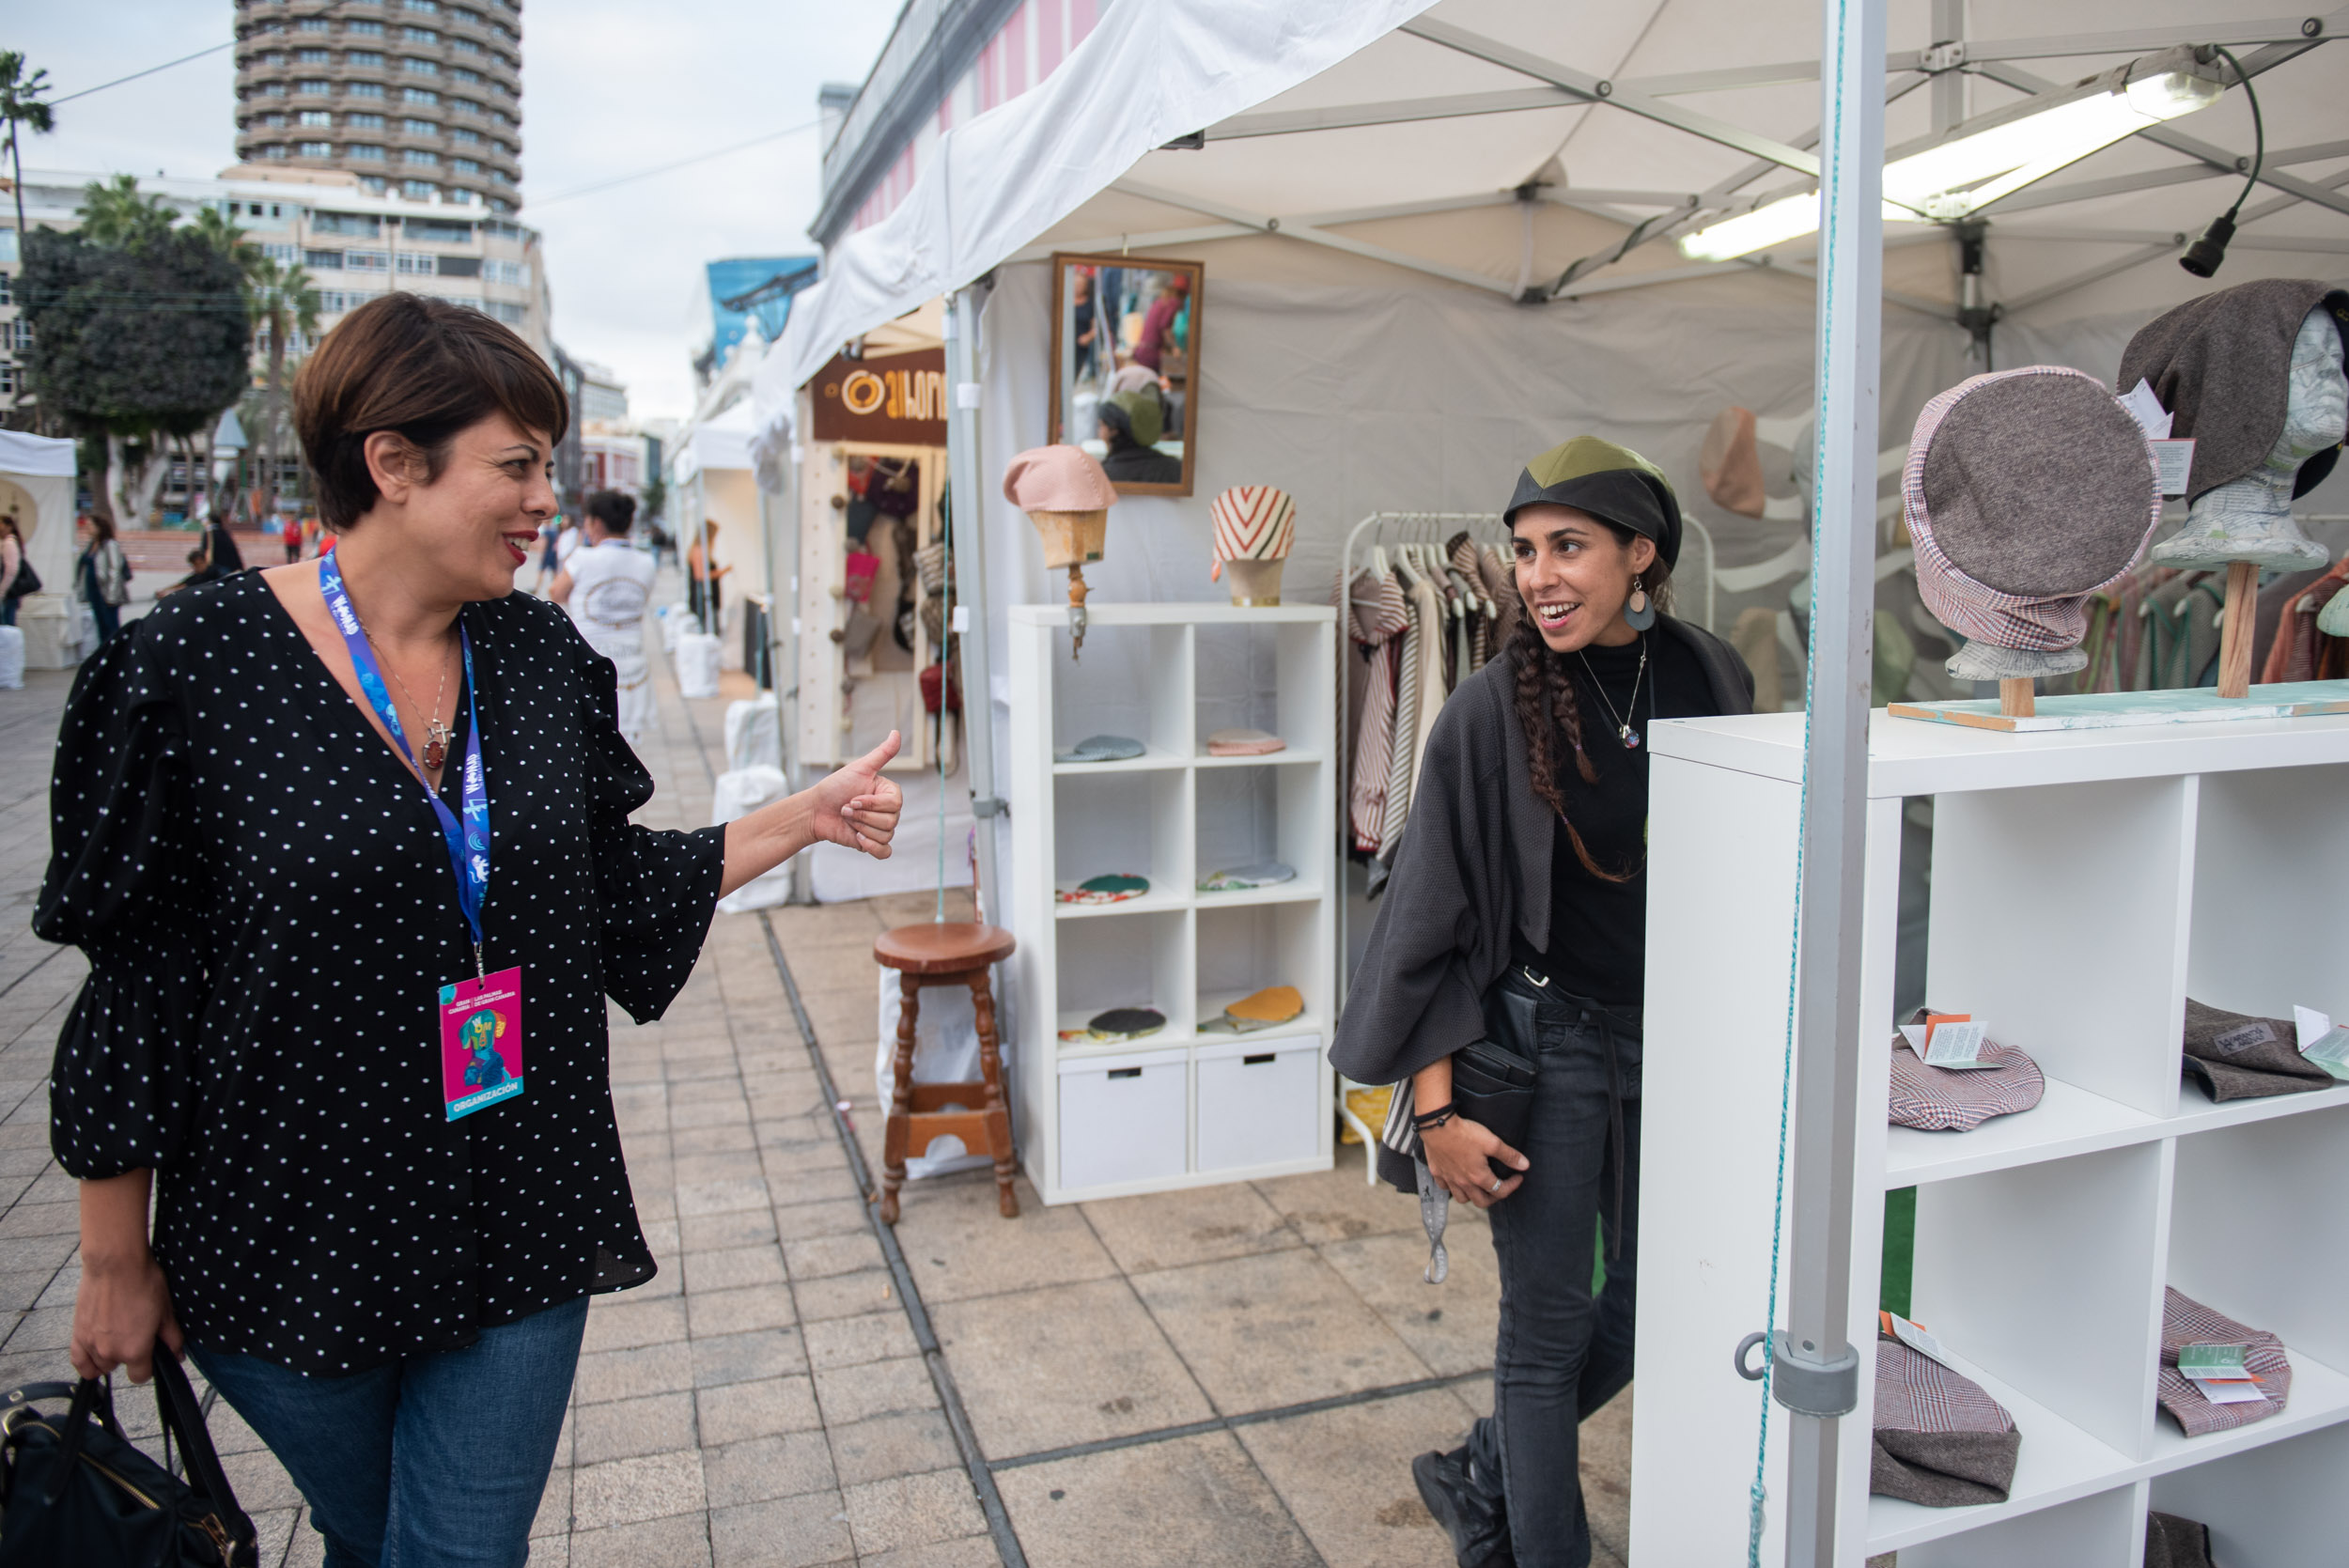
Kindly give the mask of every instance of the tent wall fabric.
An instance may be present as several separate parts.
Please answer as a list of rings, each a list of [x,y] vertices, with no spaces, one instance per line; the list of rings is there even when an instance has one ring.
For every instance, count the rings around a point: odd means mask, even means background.
[[[14,511],[27,559],[45,584],[42,592],[28,597],[20,604],[18,625],[24,634],[24,658],[26,668],[65,669],[79,661],[70,598],[77,544],[74,535],[76,453],[73,441],[0,430],[0,510]]]

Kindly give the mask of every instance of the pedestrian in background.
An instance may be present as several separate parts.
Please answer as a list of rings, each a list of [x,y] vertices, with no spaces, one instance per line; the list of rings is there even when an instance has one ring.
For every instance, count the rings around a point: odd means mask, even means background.
[[[287,1467],[325,1541],[330,1564],[521,1565],[568,1406],[590,1296],[645,1283],[657,1270],[631,1200],[608,1081],[607,997],[645,1022],[664,1011],[693,966],[719,897],[819,839],[886,858],[902,800],[880,771],[897,738],[815,786],[717,829],[664,833],[630,822],[654,785],[615,728],[614,675],[556,608],[513,589],[538,524],[555,510],[548,470],[570,412],[554,374],[510,328],[448,301],[396,291],[350,312],[307,358],[294,383],[294,422],[338,547],[324,560],[235,575],[175,596],[99,653],[77,680],[63,721],[52,790],[53,852],[34,927],[87,953],[90,974],[61,1034],[51,1076],[52,1150],[81,1187],[82,1260],[69,1354],[81,1375],[148,1377],[155,1353],[185,1353]]]
[[[685,563],[688,575],[690,606],[705,633],[719,634],[722,613],[721,580],[732,567],[714,563],[714,544],[719,526],[715,520],[707,520],[686,554]]]
[[[16,626],[19,603],[29,589],[31,579],[24,571],[23,545],[14,513],[0,515],[0,626]]]
[[[304,537],[304,530],[302,519],[289,513],[282,519],[281,536],[287,564],[295,563],[302,559]]]
[[[119,632],[119,608],[128,602],[131,568],[117,540],[115,527],[109,519],[92,513],[77,518],[76,532],[83,548],[76,566],[77,592],[89,609],[96,630],[98,647],[101,648]]]
[[[632,744],[652,730],[656,706],[643,640],[643,623],[657,568],[655,560],[629,542],[637,503],[625,493],[602,489],[586,500],[585,543],[558,573],[548,597],[565,607],[587,644],[614,663],[617,686],[617,722],[621,734]]]

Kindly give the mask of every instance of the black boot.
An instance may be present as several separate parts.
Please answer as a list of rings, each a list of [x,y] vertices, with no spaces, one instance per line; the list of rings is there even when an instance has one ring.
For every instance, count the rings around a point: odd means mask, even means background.
[[[1467,1447],[1445,1453],[1429,1451],[1412,1462],[1412,1473],[1421,1499],[1451,1541],[1458,1568],[1516,1568],[1504,1508],[1499,1498],[1487,1498],[1473,1483]]]

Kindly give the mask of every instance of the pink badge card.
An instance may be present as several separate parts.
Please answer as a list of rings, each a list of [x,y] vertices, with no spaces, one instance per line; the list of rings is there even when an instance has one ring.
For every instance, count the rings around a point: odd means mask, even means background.
[[[473,981],[463,981],[441,986],[439,1009],[442,1073],[447,1119],[453,1121],[523,1093],[521,970],[517,966]]]

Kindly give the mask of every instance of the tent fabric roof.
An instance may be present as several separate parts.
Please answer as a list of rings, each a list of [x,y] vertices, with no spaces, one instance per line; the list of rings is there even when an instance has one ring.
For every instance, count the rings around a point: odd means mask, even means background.
[[[1623,7],[1551,0],[1157,0],[1109,8],[1101,26],[1039,87],[948,133],[897,211],[832,249],[826,280],[803,297],[756,390],[762,431],[788,414],[789,396],[845,340],[1009,260],[1056,249],[1149,249],[1268,233],[1516,297],[1533,287],[1559,298],[1764,271],[1810,285],[1808,241],[1739,261],[1694,265],[1663,241],[1725,204],[1805,186],[1818,107],[1813,9],[1749,0],[1640,0]],[[1894,0],[1890,21],[1889,147],[2180,41],[2229,43],[2255,76],[2268,152],[2263,186],[2249,196],[2224,279],[2349,272],[2349,110],[2300,21],[2242,21],[2220,0],[2150,0],[2122,17],[2091,0],[1970,0],[1964,70],[1930,72],[1931,6]],[[1989,208],[1988,297],[2009,315],[2164,307],[2209,287],[2165,260],[2244,189],[2234,163],[2254,146],[2248,104],[2238,87],[2216,106],[2109,147]],[[1948,318],[1958,297],[1954,247],[1937,226],[1888,224],[1887,300]],[[2322,39],[2349,31],[2347,9],[2318,19]],[[1205,147],[1175,151],[1164,144],[1205,129]]]
[[[0,430],[0,474],[71,478],[77,474],[75,442],[69,439],[53,439],[14,431]]]

